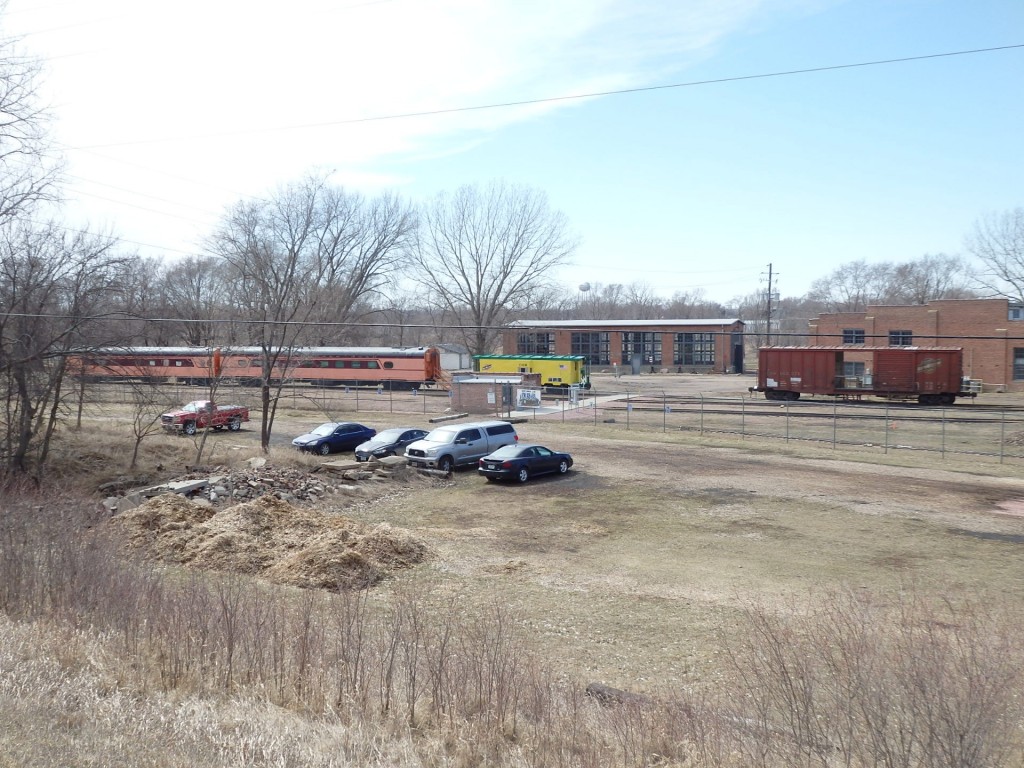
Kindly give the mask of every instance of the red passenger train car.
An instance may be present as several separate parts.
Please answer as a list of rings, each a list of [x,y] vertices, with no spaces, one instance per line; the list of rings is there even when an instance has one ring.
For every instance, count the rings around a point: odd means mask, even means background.
[[[766,347],[759,350],[758,385],[749,390],[763,393],[768,400],[796,400],[803,394],[821,395],[855,399],[868,395],[896,399],[916,399],[919,404],[952,404],[958,396],[975,396],[969,387],[965,387],[962,364],[962,349],[946,347],[878,347],[813,346],[809,347]]]
[[[107,348],[72,357],[68,368],[89,381],[141,381],[209,385],[214,379],[251,385],[259,384],[263,360],[261,348],[255,347],[207,348],[185,347],[136,347],[132,348]],[[280,356],[272,380],[326,386],[390,384],[396,386],[418,387],[440,385],[444,380],[439,349],[431,347],[393,348],[389,347],[305,347]]]

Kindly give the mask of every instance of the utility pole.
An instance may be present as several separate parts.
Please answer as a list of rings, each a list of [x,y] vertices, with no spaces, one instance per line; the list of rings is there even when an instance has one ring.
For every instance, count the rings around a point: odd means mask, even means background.
[[[766,321],[765,325],[766,337],[766,346],[771,346],[771,331],[772,309],[773,281],[773,265],[769,262],[768,267],[767,292],[766,301]]]

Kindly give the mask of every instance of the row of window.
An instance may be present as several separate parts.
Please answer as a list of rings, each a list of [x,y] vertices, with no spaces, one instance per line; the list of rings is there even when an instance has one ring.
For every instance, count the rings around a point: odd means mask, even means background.
[[[909,330],[892,330],[888,332],[889,346],[913,346],[913,332]],[[842,344],[866,344],[866,335],[864,329],[844,329],[842,333]]]
[[[672,365],[714,366],[715,361],[715,338],[713,333],[673,333]],[[662,342],[664,334],[656,332],[623,332],[619,359],[615,361],[625,365],[631,365],[634,358],[639,358],[643,365],[664,365]],[[609,332],[575,332],[571,334],[570,354],[583,356],[590,365],[612,365],[613,359]],[[554,333],[520,333],[518,337],[517,354],[554,354],[555,344]]]
[[[713,366],[715,362],[715,336],[710,333],[673,333],[672,365]],[[656,332],[623,332],[619,363],[629,366],[637,356],[644,365],[662,365],[664,360],[662,345],[663,334]],[[573,332],[571,336],[571,354],[584,356],[590,365],[610,365],[613,359],[609,332]],[[555,333],[519,333],[517,353],[546,355],[555,354]],[[909,330],[893,330],[888,332],[888,345],[893,346],[913,346],[913,332]],[[842,333],[842,344],[864,345],[867,341],[865,329],[844,329]]]
[[[174,359],[149,359],[141,360],[137,358],[98,358],[88,361],[92,365],[106,367],[138,367],[142,366],[153,367],[198,367],[205,368],[209,366],[209,362],[205,360],[197,366],[193,360],[188,358]],[[355,369],[390,369],[394,367],[394,363],[390,361],[384,361],[382,365],[376,360],[351,360],[333,359],[331,360],[314,360],[301,362],[297,367],[325,369],[330,368],[340,369],[344,368]],[[237,358],[234,363],[238,367],[260,367],[259,359]],[[284,367],[288,362],[284,360],[279,360],[274,364],[278,367]]]

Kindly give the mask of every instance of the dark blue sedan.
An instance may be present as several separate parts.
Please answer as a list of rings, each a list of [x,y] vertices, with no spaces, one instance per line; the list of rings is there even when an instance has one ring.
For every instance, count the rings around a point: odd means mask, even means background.
[[[352,451],[358,446],[375,436],[376,430],[358,423],[350,422],[329,422],[321,425],[312,431],[293,439],[292,444],[300,450],[326,455],[337,452]]]
[[[565,474],[573,464],[573,459],[568,453],[553,451],[541,445],[520,443],[501,447],[478,461],[478,473],[490,481],[501,479],[512,479],[525,483],[531,476],[554,473]]]

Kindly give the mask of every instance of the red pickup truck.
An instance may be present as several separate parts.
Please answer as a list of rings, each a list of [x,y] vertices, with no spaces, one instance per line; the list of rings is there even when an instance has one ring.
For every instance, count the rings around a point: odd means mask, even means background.
[[[162,414],[161,425],[167,431],[182,433],[186,435],[194,435],[198,431],[208,427],[218,431],[225,427],[232,432],[240,430],[242,422],[249,422],[249,408],[236,405],[218,405],[208,400],[198,400],[187,403],[180,409]]]

